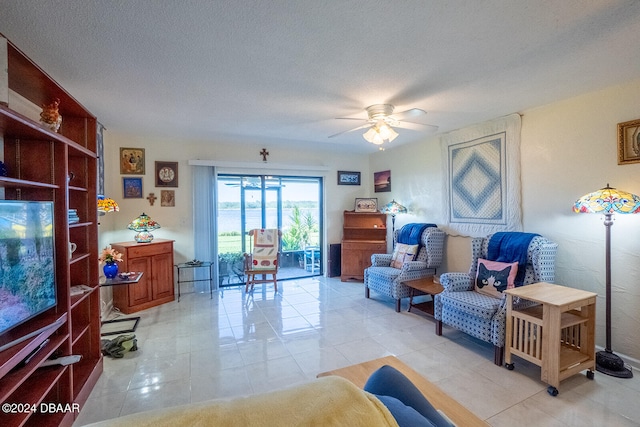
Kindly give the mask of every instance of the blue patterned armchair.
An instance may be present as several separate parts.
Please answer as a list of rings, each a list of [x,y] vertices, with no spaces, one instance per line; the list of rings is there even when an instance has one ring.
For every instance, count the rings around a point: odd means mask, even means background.
[[[395,310],[399,313],[401,305],[401,299],[409,297],[411,289],[402,283],[404,281],[422,278],[434,275],[437,267],[442,263],[445,232],[435,227],[427,227],[420,236],[421,247],[414,261],[405,262],[401,269],[391,267],[392,254],[375,254],[371,256],[372,266],[364,270],[365,297],[370,298],[370,289],[396,300]],[[399,230],[394,232],[394,248],[397,242]]]
[[[444,289],[442,293],[435,295],[434,302],[434,316],[436,320],[436,334],[441,336],[443,322],[448,325],[479,339],[494,344],[494,364],[501,366],[503,362],[505,339],[506,315],[506,295],[499,298],[486,295],[475,291],[474,284],[478,262],[478,258],[487,258],[488,248],[491,235],[484,238],[472,238],[472,261],[469,273],[445,273],[440,276],[440,282]],[[540,282],[553,282],[555,273],[555,259],[557,251],[557,244],[541,236],[535,236],[528,245],[526,267],[523,281],[524,285]],[[514,304],[514,308],[524,308],[524,304],[533,305],[527,302],[520,305]]]

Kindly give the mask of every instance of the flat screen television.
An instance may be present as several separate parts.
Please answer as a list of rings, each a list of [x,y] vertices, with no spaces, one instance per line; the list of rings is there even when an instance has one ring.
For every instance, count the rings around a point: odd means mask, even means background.
[[[19,325],[56,305],[56,286],[55,279],[53,203],[47,202],[0,200],[0,336]]]

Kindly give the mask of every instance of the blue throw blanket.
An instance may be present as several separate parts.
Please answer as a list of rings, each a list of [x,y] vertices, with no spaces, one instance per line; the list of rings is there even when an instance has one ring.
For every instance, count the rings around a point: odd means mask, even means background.
[[[494,261],[511,263],[518,261],[518,271],[514,281],[516,287],[522,286],[524,281],[526,267],[528,248],[533,238],[540,235],[533,233],[511,232],[497,232],[491,238],[488,245],[487,254],[488,259]]]
[[[424,230],[429,227],[437,227],[437,224],[425,223],[411,223],[403,226],[401,230],[398,233],[398,243],[402,243],[406,244],[415,245],[416,244],[421,245],[421,236]]]

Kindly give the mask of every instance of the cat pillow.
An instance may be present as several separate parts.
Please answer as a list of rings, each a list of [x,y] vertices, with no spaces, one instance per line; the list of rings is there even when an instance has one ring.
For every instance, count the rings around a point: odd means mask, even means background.
[[[479,258],[478,261],[478,266],[475,283],[475,290],[480,293],[498,298],[502,298],[502,292],[506,289],[510,289],[515,287],[514,283],[518,268],[518,262],[509,263],[497,262]]]

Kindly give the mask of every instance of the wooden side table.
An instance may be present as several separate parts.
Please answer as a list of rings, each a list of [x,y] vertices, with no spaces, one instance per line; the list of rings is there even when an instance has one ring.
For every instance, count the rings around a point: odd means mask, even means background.
[[[597,293],[541,282],[512,289],[505,290],[507,308],[505,354],[506,367],[510,370],[514,368],[511,362],[511,354],[516,355],[541,367],[541,380],[549,384],[548,393],[555,397],[558,393],[557,387],[562,380],[587,369],[587,377],[593,380],[595,365],[595,308]],[[515,297],[541,304],[520,310],[513,309],[513,297]]]
[[[439,282],[439,280],[433,276],[429,276],[429,277],[401,282],[412,289],[411,291],[408,310],[410,313],[411,308],[415,308],[431,316],[434,314],[433,300],[433,296],[443,291],[443,288]],[[416,290],[432,296],[431,301],[427,301],[413,305],[413,300]]]

